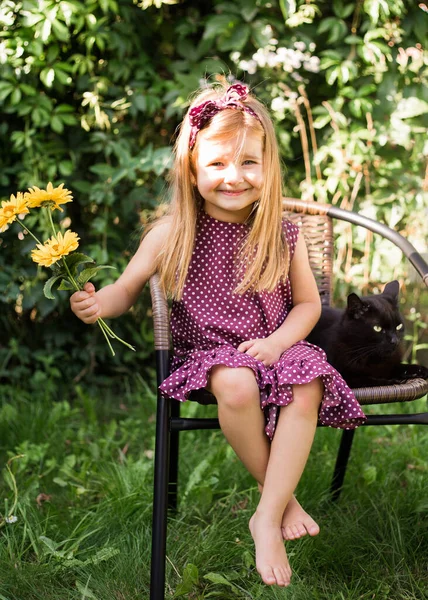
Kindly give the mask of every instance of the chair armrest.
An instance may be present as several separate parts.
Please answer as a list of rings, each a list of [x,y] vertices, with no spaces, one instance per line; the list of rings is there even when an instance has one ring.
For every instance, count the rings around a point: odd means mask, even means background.
[[[151,295],[154,330],[154,340],[155,350],[170,350],[170,337],[169,314],[169,310],[167,300],[159,283],[159,276],[156,272],[150,279],[150,289]]]

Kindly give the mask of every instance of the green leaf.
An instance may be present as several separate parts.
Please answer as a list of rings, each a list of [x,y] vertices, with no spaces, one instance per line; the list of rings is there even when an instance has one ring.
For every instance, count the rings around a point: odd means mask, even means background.
[[[20,88],[24,93],[25,94],[29,96],[35,96],[37,93],[36,89],[29,85],[22,83],[20,84]]]
[[[181,596],[187,595],[191,592],[193,587],[197,584],[199,579],[199,575],[198,568],[194,565],[189,563],[186,566],[183,573],[182,582],[177,585],[173,598],[177,598]]]
[[[78,266],[82,264],[92,264],[96,262],[92,258],[85,255],[81,253],[75,252],[64,258],[73,276],[75,275]]]
[[[0,101],[2,101],[10,94],[14,91],[15,87],[12,83],[4,82],[0,82]]]
[[[49,538],[45,536],[39,536],[39,540],[43,542],[53,553],[55,553],[58,546],[58,544]]]
[[[64,126],[62,121],[58,116],[54,115],[53,115],[51,119],[50,123],[52,130],[56,132],[57,133],[62,133],[64,129]]]
[[[16,105],[20,102],[22,95],[21,91],[19,87],[18,87],[16,88],[15,88],[11,95],[11,96],[10,100],[12,105]]]
[[[57,20],[54,20],[52,24],[52,28],[55,35],[59,40],[64,42],[68,41],[69,37],[69,30],[64,24]]]
[[[230,28],[237,24],[237,19],[236,15],[230,14],[223,14],[210,17],[207,21],[204,33],[203,34],[203,39],[211,39],[223,34]]]
[[[206,579],[216,584],[218,584],[225,585],[229,587],[235,592],[239,593],[239,589],[229,581],[223,575],[216,573],[211,572],[204,576],[204,579]]]
[[[238,51],[243,49],[249,38],[251,31],[251,27],[247,24],[241,24],[234,28],[229,38],[225,36],[219,40],[217,45],[220,51],[225,51],[231,50]]]
[[[78,275],[77,279],[77,283],[82,286],[93,278],[97,274],[99,270],[106,269],[115,269],[117,268],[109,265],[102,265],[82,270],[80,274]]]
[[[55,275],[49,278],[46,282],[43,289],[43,292],[46,298],[53,300],[55,299],[55,298],[52,293],[52,287],[54,283],[63,277],[63,273],[60,274],[56,275]]]
[[[377,470],[376,466],[372,465],[366,465],[363,470],[363,477],[365,482],[369,485],[375,482],[377,477]]]
[[[75,287],[66,279],[62,279],[62,280],[59,286],[58,286],[57,290],[64,291],[75,291]]]
[[[51,87],[53,83],[55,76],[55,72],[53,68],[46,68],[41,71],[40,76],[41,81],[43,82],[46,87]]]

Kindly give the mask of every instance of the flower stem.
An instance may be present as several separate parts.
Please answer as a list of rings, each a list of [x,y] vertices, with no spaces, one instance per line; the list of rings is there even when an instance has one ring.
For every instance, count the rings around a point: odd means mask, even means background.
[[[70,280],[70,281],[75,288],[76,291],[80,291],[81,289],[73,277],[66,262],[65,257],[62,257],[62,261],[64,265]]]
[[[105,323],[102,319],[98,319],[97,322],[100,328],[103,333],[111,352],[113,357],[115,356],[115,353],[105,329]]]
[[[56,238],[57,233],[53,222],[52,216],[52,212],[48,206],[45,210],[47,211],[48,217],[54,235]]]
[[[35,240],[38,244],[43,245],[38,239],[24,224],[17,216],[16,219],[16,220],[23,229]]]
[[[126,346],[135,352],[135,348],[133,346],[126,342],[114,333],[112,330],[103,319],[99,318],[98,322],[102,323],[103,327],[104,327],[105,331],[110,337],[119,341]]]

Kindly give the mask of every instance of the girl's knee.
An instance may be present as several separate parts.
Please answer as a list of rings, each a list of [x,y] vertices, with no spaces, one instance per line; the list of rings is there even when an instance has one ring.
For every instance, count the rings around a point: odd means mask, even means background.
[[[320,378],[316,378],[316,379],[307,384],[293,385],[293,396],[295,407],[303,416],[311,416],[315,413],[317,413],[323,396],[323,384]]]
[[[253,371],[246,367],[233,368],[222,365],[217,365],[211,370],[209,390],[216,396],[219,407],[231,408],[239,410],[247,408],[257,402],[259,402],[259,389]]]

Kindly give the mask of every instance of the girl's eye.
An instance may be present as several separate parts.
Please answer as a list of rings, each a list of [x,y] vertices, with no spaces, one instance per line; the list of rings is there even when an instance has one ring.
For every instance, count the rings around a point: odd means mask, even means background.
[[[247,165],[251,165],[256,164],[255,161],[251,160],[247,160],[242,164]]]
[[[375,332],[380,332],[382,331],[382,327],[378,326],[379,325],[374,325],[373,328]]]
[[[403,328],[403,324],[399,324],[396,328],[397,331],[399,331]]]

